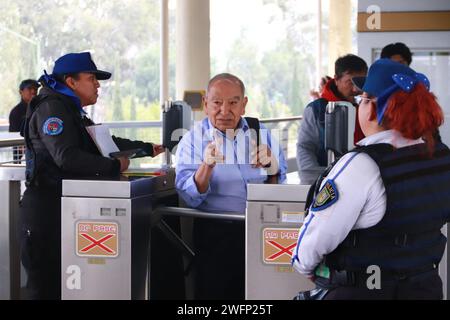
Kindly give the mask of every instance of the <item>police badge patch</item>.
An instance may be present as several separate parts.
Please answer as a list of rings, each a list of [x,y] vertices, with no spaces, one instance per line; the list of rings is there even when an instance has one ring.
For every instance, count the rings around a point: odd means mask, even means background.
[[[60,119],[56,117],[49,117],[45,122],[43,126],[42,130],[44,134],[53,136],[61,134],[63,130],[63,121]]]
[[[311,211],[318,211],[323,210],[327,208],[333,204],[338,200],[338,192],[336,186],[332,180],[328,180],[325,184],[321,190],[316,196],[313,204],[311,208]]]

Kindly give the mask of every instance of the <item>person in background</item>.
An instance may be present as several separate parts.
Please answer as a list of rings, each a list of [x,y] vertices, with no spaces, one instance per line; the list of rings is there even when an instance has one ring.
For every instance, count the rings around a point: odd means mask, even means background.
[[[442,283],[437,268],[442,258],[447,240],[440,230],[450,219],[450,148],[433,138],[434,133],[444,120],[443,112],[434,95],[429,91],[430,83],[426,77],[405,65],[386,59],[379,59],[370,67],[367,78],[354,78],[354,82],[364,92],[359,98],[359,121],[366,137],[358,143],[358,147],[343,156],[323,174],[317,183],[317,192],[306,205],[309,212],[300,230],[297,245],[293,252],[293,266],[297,271],[315,281],[317,287],[314,293],[326,299],[443,299]],[[301,292],[298,297],[310,297]]]
[[[326,75],[322,77],[319,84],[318,91],[314,90],[315,89],[310,90],[310,97],[311,97],[313,101],[318,99],[320,98],[323,91],[327,82],[332,79],[330,76]]]
[[[401,63],[408,66],[411,64],[412,60],[412,54],[409,48],[404,43],[398,42],[396,43],[392,43],[382,48],[381,55],[380,57],[390,59],[399,63]]]
[[[30,299],[60,299],[61,289],[61,204],[62,180],[98,177],[112,178],[117,176],[128,168],[130,161],[127,157],[111,158],[103,157],[85,127],[95,124],[87,116],[83,108],[96,103],[98,96],[99,80],[108,80],[112,73],[98,70],[89,52],[66,54],[56,60],[52,74],[48,75],[45,70],[39,81],[44,85],[38,95],[31,100],[28,108],[23,131],[26,145],[26,190],[23,197],[20,213],[21,258],[28,275],[27,288]],[[112,136],[119,150],[142,149],[141,156],[155,156],[164,151],[161,145],[119,138]]]
[[[248,183],[264,183],[285,180],[287,165],[281,148],[265,127],[255,118],[243,117],[248,99],[245,95],[245,86],[239,78],[229,73],[215,75],[209,82],[204,100],[204,108],[207,118],[196,124],[192,130],[185,134],[179,144],[176,156],[177,160],[176,173],[176,187],[180,196],[189,207],[213,213],[235,212],[245,214]],[[193,237],[196,255],[195,260],[195,299],[245,299],[245,221],[199,218],[194,221]],[[252,130],[261,137],[252,137]]]
[[[335,62],[335,77],[327,82],[320,98],[312,102],[306,106],[298,133],[297,148],[297,158],[296,156],[300,179],[302,184],[312,184],[327,166],[327,155],[324,144],[325,144],[325,113],[328,102],[333,101],[347,101],[355,104],[354,97],[360,92],[351,81],[352,77],[366,75],[367,71],[367,63],[361,58],[353,54],[349,54],[338,58]],[[356,117],[354,137],[355,144],[364,137]]]
[[[21,132],[22,127],[24,122],[27,109],[27,107],[33,97],[37,95],[37,92],[40,85],[36,80],[30,79],[26,79],[21,82],[19,86],[19,92],[21,100],[11,111],[9,115],[9,132]],[[13,159],[15,163],[19,163],[24,153],[24,148],[20,146],[13,148]]]

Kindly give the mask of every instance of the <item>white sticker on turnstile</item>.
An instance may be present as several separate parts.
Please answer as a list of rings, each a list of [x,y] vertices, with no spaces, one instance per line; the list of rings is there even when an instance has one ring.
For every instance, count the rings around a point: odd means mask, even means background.
[[[263,231],[263,246],[263,262],[267,264],[282,264],[286,265],[291,263],[291,258],[292,254],[297,242],[299,232],[299,228],[264,228]]]
[[[115,222],[82,221],[78,221],[76,224],[76,255],[84,257],[111,257],[109,258],[117,257],[119,252],[118,242],[119,232],[119,225]]]
[[[304,217],[304,212],[296,212],[286,211],[282,211],[281,214],[281,221],[284,223],[303,223]]]

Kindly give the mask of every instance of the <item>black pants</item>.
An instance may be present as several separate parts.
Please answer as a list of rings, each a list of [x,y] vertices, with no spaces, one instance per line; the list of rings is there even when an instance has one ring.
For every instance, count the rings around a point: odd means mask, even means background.
[[[21,230],[19,232],[21,244],[21,257],[22,263],[27,273],[27,295],[29,299],[60,299],[61,293],[61,227],[60,223],[61,219],[61,196],[59,191],[50,189],[27,188],[24,194],[21,206],[20,215],[21,222],[20,223]]]
[[[194,223],[194,242],[196,255],[194,268],[195,272],[195,299],[218,300],[245,299],[245,223],[241,221],[223,221],[207,219],[196,219]]]
[[[381,289],[377,290],[377,289],[370,290],[366,287],[339,287],[330,291],[326,296],[324,300],[442,300],[443,298],[442,282],[439,276],[437,268],[434,270],[418,274],[397,282],[391,282],[381,283]]]

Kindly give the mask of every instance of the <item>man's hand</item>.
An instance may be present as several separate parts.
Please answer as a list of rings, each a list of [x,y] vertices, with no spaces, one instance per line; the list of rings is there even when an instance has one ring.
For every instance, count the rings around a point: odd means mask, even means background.
[[[130,162],[130,160],[128,158],[124,157],[118,157],[120,158],[116,158],[120,161],[120,172],[123,172],[128,169]]]
[[[161,145],[157,144],[153,144],[153,156],[151,157],[155,157],[157,156],[165,151],[165,148]]]
[[[213,168],[216,164],[217,163],[223,163],[224,161],[224,157],[219,150],[217,143],[214,141],[209,143],[205,149],[204,154],[203,162],[209,166],[211,168]]]
[[[220,153],[218,148],[216,142],[213,141],[208,144],[205,149],[203,157],[203,162],[200,166],[196,172],[194,176],[194,180],[196,184],[199,193],[204,193],[208,190],[209,182],[211,176],[213,171],[214,166],[218,163],[224,163],[224,156]]]
[[[252,140],[252,165],[256,168],[263,168],[267,170],[267,175],[277,175],[279,167],[278,166],[278,162],[274,155],[273,155],[269,146],[265,144],[261,144],[257,149],[256,146],[256,142]]]

